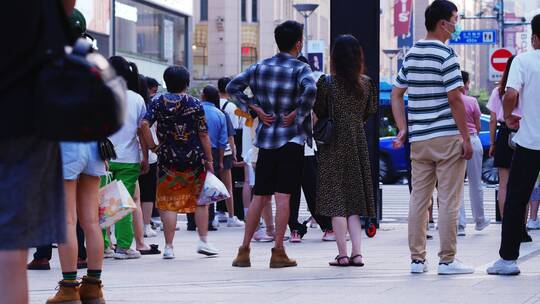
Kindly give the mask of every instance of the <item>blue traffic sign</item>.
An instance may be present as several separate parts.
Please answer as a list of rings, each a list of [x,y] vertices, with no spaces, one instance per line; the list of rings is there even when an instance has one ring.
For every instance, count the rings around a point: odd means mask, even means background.
[[[462,31],[460,37],[457,39],[451,39],[449,44],[487,44],[485,45],[497,44],[497,30],[465,30],[467,31]]]

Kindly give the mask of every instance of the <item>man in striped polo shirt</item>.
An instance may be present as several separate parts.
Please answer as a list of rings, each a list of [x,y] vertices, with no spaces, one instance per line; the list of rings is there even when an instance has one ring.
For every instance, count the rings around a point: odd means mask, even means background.
[[[440,245],[438,274],[463,274],[475,272],[473,268],[466,266],[455,259],[456,248],[457,221],[465,174],[466,160],[472,157],[472,149],[466,122],[464,103],[461,98],[460,89],[463,84],[458,58],[453,49],[445,44],[453,35],[459,32],[457,7],[451,2],[446,0],[435,0],[425,11],[425,24],[428,31],[426,39],[418,41],[405,57],[402,68],[395,80],[392,95],[392,111],[400,131],[394,144],[398,148],[408,138],[411,143],[412,177],[412,191],[409,210],[409,244],[412,260],[411,273],[423,273],[428,270],[426,259],[426,243],[428,211],[435,186],[438,184]],[[408,124],[405,116],[404,95],[408,90]]]

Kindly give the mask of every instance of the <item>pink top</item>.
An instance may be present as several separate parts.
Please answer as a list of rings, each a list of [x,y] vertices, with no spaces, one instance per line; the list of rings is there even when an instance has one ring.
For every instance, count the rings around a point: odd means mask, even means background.
[[[477,99],[473,97],[462,94],[462,99],[464,103],[466,115],[466,119],[469,132],[470,133],[478,133],[477,127],[475,121],[480,118],[481,113],[479,105]]]
[[[487,107],[490,111],[495,113],[498,121],[501,122],[505,122],[504,117],[504,111],[502,105],[502,101],[499,95],[499,89],[497,86],[492,92],[492,93],[487,104]],[[522,113],[520,104],[519,103],[517,107],[513,112],[513,114],[517,116],[522,117]]]

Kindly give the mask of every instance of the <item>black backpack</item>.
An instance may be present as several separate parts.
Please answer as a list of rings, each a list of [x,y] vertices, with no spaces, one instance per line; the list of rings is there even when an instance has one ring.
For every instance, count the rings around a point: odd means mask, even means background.
[[[81,37],[75,44],[71,51],[67,51],[65,56],[53,59],[40,71],[37,83],[36,106],[36,130],[39,137],[55,140],[66,141],[96,141],[113,134],[120,129],[123,123],[126,94],[126,85],[124,80],[118,76],[105,58],[93,50],[89,42]]]

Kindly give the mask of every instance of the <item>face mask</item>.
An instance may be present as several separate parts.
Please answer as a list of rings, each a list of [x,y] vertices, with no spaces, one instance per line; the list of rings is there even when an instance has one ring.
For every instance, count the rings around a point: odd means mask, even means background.
[[[449,23],[453,25],[455,29],[453,33],[449,31],[445,28],[446,31],[450,34],[451,34],[451,39],[454,40],[458,40],[460,37],[462,30],[461,25],[456,23],[448,22]]]

